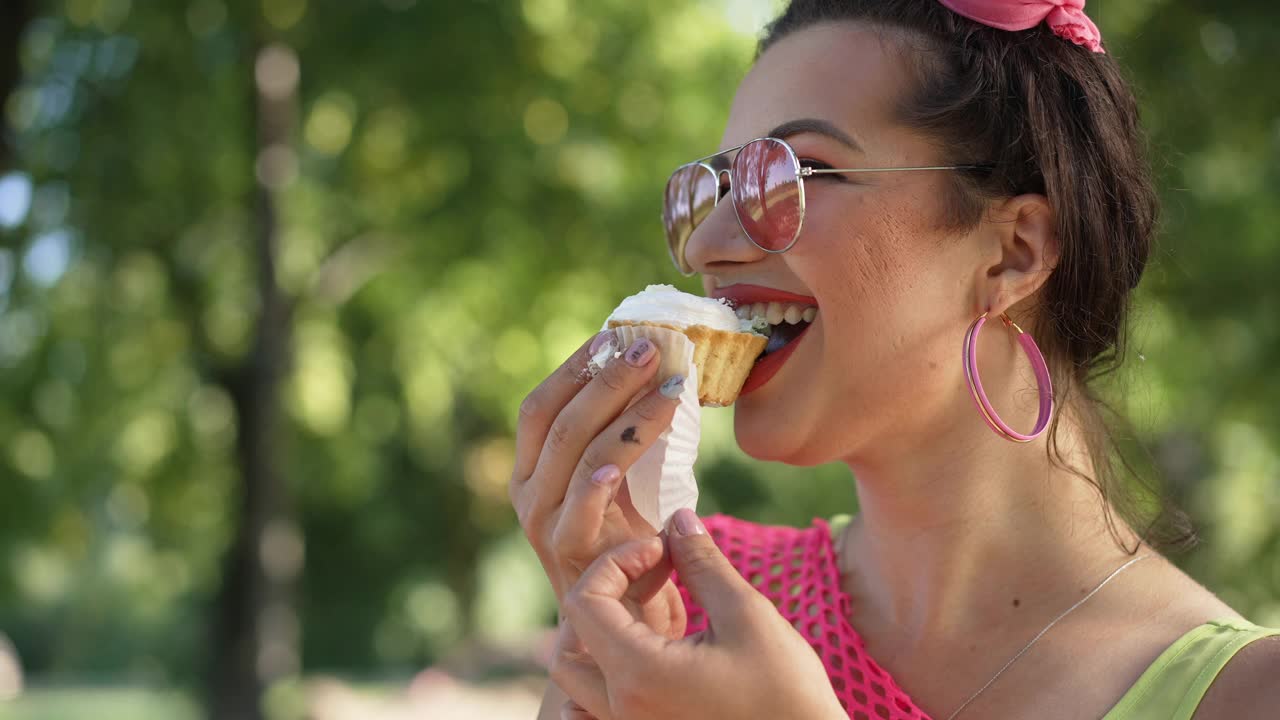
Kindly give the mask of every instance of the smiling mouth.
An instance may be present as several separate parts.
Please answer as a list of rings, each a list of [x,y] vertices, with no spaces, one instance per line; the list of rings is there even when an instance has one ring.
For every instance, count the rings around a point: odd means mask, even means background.
[[[736,307],[735,312],[740,319],[761,319],[769,324],[769,339],[761,358],[782,348],[801,334],[817,317],[818,307],[809,304],[788,302],[751,303]]]

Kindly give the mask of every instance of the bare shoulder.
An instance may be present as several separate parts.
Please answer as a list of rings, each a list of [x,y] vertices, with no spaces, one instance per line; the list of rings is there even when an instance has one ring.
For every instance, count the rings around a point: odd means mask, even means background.
[[[1271,636],[1256,640],[1244,646],[1224,667],[1210,687],[1194,715],[1194,720],[1259,720],[1276,718],[1280,702],[1280,636]]]
[[[1277,711],[1280,706],[1280,636],[1270,636],[1253,641],[1241,648],[1224,666],[1209,688],[1194,714],[1194,720],[1273,720],[1280,716]],[[1160,644],[1203,622],[1216,619],[1245,619],[1241,615],[1204,586],[1171,563],[1166,561],[1153,566],[1147,587],[1153,595],[1169,599],[1168,603],[1154,603],[1146,608],[1152,615],[1154,626],[1164,628]]]

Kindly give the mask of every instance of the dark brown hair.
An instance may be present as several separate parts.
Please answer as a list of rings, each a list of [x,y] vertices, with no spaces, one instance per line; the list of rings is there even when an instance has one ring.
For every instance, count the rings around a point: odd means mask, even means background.
[[[1188,517],[1135,472],[1116,441],[1117,432],[1133,432],[1124,417],[1101,397],[1092,383],[1123,365],[1129,301],[1146,265],[1158,217],[1158,198],[1148,164],[1135,98],[1112,55],[1092,52],[1054,34],[1045,24],[1016,33],[988,27],[952,12],[936,0],[795,0],[765,28],[756,50],[756,59],[783,36],[822,22],[856,21],[886,32],[907,63],[915,84],[901,93],[895,119],[937,144],[942,164],[982,164],[987,169],[953,173],[944,225],[955,230],[977,226],[990,199],[1029,193],[1045,194],[1054,212],[1061,259],[1039,292],[1040,304],[1029,327],[1050,366],[1059,408],[1073,408],[1080,417],[1096,479],[1066,464],[1057,440],[1060,411],[1050,424],[1049,461],[1092,483],[1105,501],[1108,527],[1120,542],[1110,510],[1114,508],[1146,540],[1160,547],[1187,548],[1197,541]],[[1118,475],[1112,456],[1129,472],[1129,483]]]

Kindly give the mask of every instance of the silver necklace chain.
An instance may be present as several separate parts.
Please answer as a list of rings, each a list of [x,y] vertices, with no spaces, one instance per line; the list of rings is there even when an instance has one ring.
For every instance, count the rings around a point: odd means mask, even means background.
[[[1135,557],[1117,568],[1100,583],[1087,594],[1055,618],[1047,625],[1028,643],[1011,657],[999,671],[994,675],[981,687],[967,700],[960,704],[951,715],[947,715],[947,720],[955,720],[956,715],[960,715],[960,711],[967,707],[988,688],[992,685],[996,683],[996,679],[1005,674],[1005,670],[1009,670],[1009,666],[1013,664],[1023,655],[1027,655],[1027,651],[1052,628],[1053,625],[1057,625],[1062,618],[1066,618],[1077,607],[1081,606],[1092,597],[1114,578],[1121,573],[1129,569],[1129,566],[1140,560],[1145,560],[1151,557],[1151,552],[1139,557]],[[850,570],[845,559],[845,553],[840,551],[844,550],[846,539],[851,523],[846,523],[840,534],[840,543],[837,544],[836,561],[837,567],[841,574],[849,573]]]
[[[1128,567],[1141,560],[1152,556],[1148,554],[1130,560],[1123,564],[1102,581],[1090,592],[1044,627],[1037,635],[1020,650],[984,685],[956,709],[946,720],[952,720],[979,695],[988,688],[1018,659],[1024,654],[1045,634],[1058,622],[1089,599],[1111,580]]]

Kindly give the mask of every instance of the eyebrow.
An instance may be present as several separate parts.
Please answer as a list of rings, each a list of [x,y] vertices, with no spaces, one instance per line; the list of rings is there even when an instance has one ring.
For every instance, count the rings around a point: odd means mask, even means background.
[[[814,133],[823,135],[837,141],[856,152],[865,154],[860,144],[850,135],[843,130],[826,120],[815,118],[801,118],[785,122],[777,126],[766,135],[784,140],[790,136],[805,133]]]

